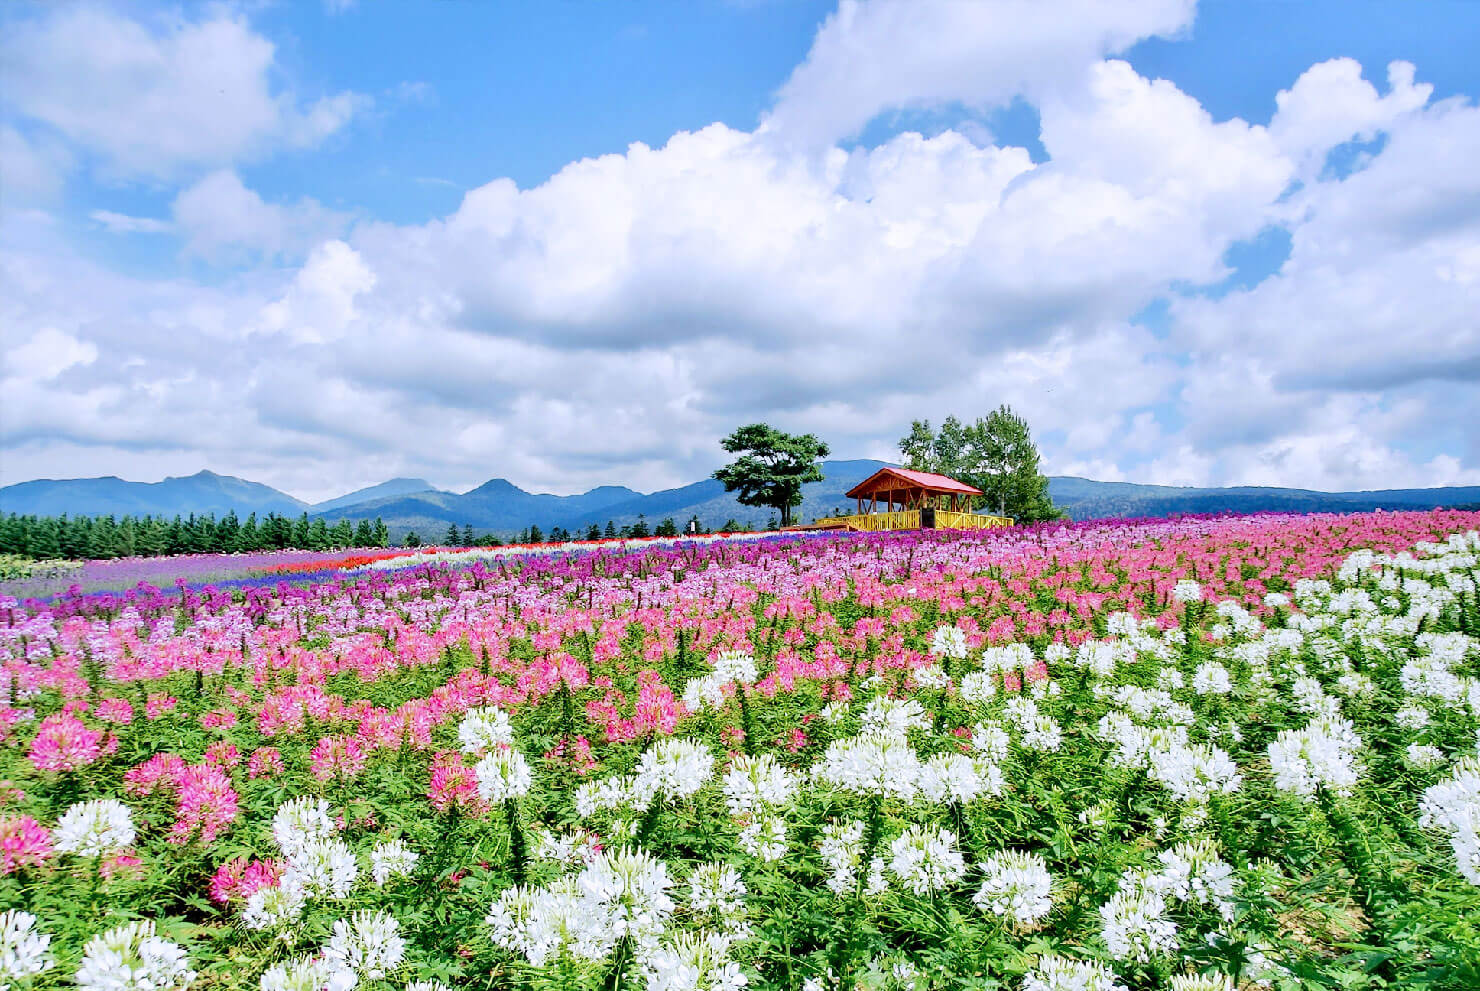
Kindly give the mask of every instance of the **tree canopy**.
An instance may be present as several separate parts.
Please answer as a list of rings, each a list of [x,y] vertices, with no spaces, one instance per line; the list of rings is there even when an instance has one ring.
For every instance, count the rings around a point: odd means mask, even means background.
[[[802,503],[802,484],[824,480],[818,460],[830,454],[829,446],[812,434],[790,435],[760,422],[740,427],[720,442],[727,452],[742,455],[732,463],[716,471],[713,477],[724,483],[727,492],[739,491],[737,499],[742,505],[773,508],[780,513],[780,526],[790,525],[792,509]]]
[[[1038,471],[1040,457],[1026,421],[1005,404],[971,424],[964,424],[954,416],[948,416],[937,433],[926,419],[913,421],[910,432],[898,442],[907,468],[947,475],[982,490],[984,496],[977,501],[989,510],[1025,523],[1063,517],[1048,495],[1048,479]]]

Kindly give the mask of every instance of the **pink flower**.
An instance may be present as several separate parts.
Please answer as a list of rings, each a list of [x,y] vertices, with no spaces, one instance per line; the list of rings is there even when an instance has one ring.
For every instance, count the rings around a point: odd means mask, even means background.
[[[168,839],[170,843],[183,844],[198,832],[202,843],[209,844],[233,823],[239,812],[239,797],[232,785],[229,777],[218,767],[208,764],[189,765],[179,779],[176,806],[176,821],[171,828]]]
[[[25,866],[40,866],[44,860],[52,854],[52,850],[49,831],[30,816],[0,819],[0,876],[8,875]]]
[[[124,852],[112,855],[104,859],[100,865],[100,872],[103,878],[110,880],[116,876],[123,876],[136,878],[143,875],[142,862],[138,857],[130,853]]]
[[[240,753],[237,747],[227,741],[222,740],[212,744],[205,750],[205,758],[206,762],[228,769],[238,766],[241,760]]]
[[[48,717],[43,721],[33,742],[28,757],[37,770],[68,772],[90,765],[106,752],[103,732],[91,729],[74,716],[64,713],[58,713]]]
[[[145,713],[147,719],[153,721],[172,713],[178,705],[178,700],[171,696],[160,693],[151,693],[146,700]]]
[[[477,817],[489,812],[489,805],[479,796],[474,769],[463,762],[462,754],[455,751],[443,751],[436,754],[433,760],[427,797],[436,810],[443,813],[456,809],[466,815]]]
[[[273,859],[264,860],[236,858],[221,865],[213,876],[210,886],[210,896],[213,901],[224,904],[234,900],[245,900],[257,891],[277,885],[281,875],[281,866]]]
[[[348,780],[356,778],[366,765],[367,753],[357,738],[349,736],[322,737],[311,755],[311,770],[315,777],[322,781],[338,778]]]
[[[248,778],[253,779],[279,775],[285,772],[281,752],[275,747],[260,747],[253,751],[248,760]]]
[[[199,720],[201,727],[208,729],[229,728],[235,725],[238,720],[238,714],[232,709],[220,708],[204,713]]]
[[[108,698],[99,702],[94,713],[95,717],[103,722],[124,725],[129,724],[134,717],[133,707],[127,700],[120,698]]]

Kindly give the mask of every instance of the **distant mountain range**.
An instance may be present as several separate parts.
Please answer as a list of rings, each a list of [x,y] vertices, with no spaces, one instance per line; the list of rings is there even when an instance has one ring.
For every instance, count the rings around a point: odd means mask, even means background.
[[[398,478],[312,505],[263,484],[205,471],[155,483],[128,482],[115,477],[24,482],[0,488],[0,512],[45,515],[172,515],[276,512],[294,516],[305,512],[332,521],[381,517],[397,538],[414,529],[426,540],[438,540],[451,523],[504,537],[533,524],[547,531],[558,525],[573,530],[611,521],[619,527],[644,517],[651,527],[667,516],[681,524],[695,515],[707,526],[716,529],[730,519],[762,527],[771,515],[768,510],[740,506],[714,478],[647,494],[620,486],[602,486],[572,497],[530,493],[498,477],[462,494],[436,489],[422,479]],[[1343,492],[1263,487],[1197,488],[1099,481],[1069,476],[1050,477],[1050,494],[1074,518],[1161,516],[1183,513],[1282,511],[1303,512],[1429,508],[1480,503],[1480,486]],[[796,519],[804,521],[850,509],[844,493],[885,464],[874,460],[824,461],[824,481],[806,485]]]

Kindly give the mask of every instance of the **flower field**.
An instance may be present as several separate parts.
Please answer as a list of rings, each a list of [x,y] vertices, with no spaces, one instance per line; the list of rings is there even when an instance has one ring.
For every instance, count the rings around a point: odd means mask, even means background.
[[[1480,512],[1421,512],[1097,522],[969,533],[777,536],[521,555],[447,554],[342,563],[233,588],[191,585],[0,606],[0,987],[348,989],[1009,989],[1013,990],[1480,988]]]

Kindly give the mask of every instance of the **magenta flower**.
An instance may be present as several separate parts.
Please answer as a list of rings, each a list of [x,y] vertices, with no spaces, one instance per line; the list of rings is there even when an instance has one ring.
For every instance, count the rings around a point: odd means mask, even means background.
[[[40,866],[52,853],[50,832],[34,819],[28,816],[0,818],[0,876],[8,875],[23,867]]]

